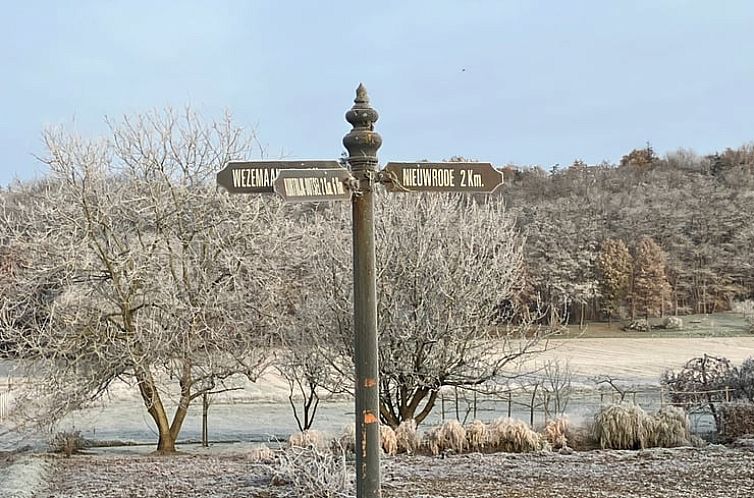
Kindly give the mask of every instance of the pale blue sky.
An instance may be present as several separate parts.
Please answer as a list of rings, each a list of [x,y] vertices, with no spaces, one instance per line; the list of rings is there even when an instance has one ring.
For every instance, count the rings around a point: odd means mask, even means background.
[[[0,183],[37,176],[44,170],[31,155],[43,153],[40,132],[45,125],[76,121],[78,129],[93,134],[103,131],[103,116],[190,104],[209,117],[230,108],[239,124],[254,126],[271,154],[310,159],[338,158],[342,149],[340,139],[349,129],[342,116],[351,104],[356,86],[363,80],[381,117],[376,127],[383,137],[380,161],[448,158],[456,154],[500,164],[567,164],[579,157],[589,162],[616,161],[623,154],[650,141],[659,153],[683,146],[703,153],[754,141],[754,1],[613,0],[523,1],[464,0],[402,1],[94,1],[1,1],[0,27]]]

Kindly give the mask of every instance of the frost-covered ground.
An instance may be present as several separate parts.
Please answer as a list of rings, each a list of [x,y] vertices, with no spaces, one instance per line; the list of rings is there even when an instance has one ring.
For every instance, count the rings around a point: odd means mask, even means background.
[[[729,498],[754,496],[754,453],[751,449],[711,446],[703,449],[689,448],[636,451],[596,451],[562,455],[557,453],[537,454],[476,454],[453,456],[443,459],[421,456],[384,458],[383,463],[383,495],[387,498],[455,497],[566,498],[605,498],[618,497],[651,498],[710,497]],[[289,485],[272,485],[269,471],[251,458],[248,447],[229,446],[220,451],[193,450],[185,454],[172,457],[160,457],[143,454],[119,454],[111,452],[67,458],[34,457],[48,461],[47,484],[36,489],[35,496],[42,497],[189,497],[202,496],[225,497],[266,497],[299,496]]]

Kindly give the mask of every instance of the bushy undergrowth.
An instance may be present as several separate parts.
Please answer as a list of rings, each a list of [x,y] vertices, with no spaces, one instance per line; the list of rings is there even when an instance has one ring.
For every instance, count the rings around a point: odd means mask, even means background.
[[[288,486],[294,490],[292,496],[319,498],[343,498],[352,497],[354,474],[347,464],[344,452],[335,453],[319,449],[312,445],[305,447],[292,446],[278,453],[276,464],[267,467],[272,476],[272,484]]]
[[[754,403],[746,402],[736,402],[732,403],[724,403],[720,405],[721,421],[721,426],[720,435],[727,440],[731,440],[748,435],[754,435]]]
[[[648,414],[640,407],[636,405],[613,404],[602,408],[595,417],[595,422],[593,428],[595,438],[602,449],[641,449],[651,447],[674,447],[689,444],[690,438],[688,417],[682,409],[674,407],[665,407],[655,414]]]
[[[81,431],[64,431],[56,433],[51,439],[49,444],[52,451],[56,453],[61,453],[69,457],[80,452],[87,447],[87,442],[80,432]]]

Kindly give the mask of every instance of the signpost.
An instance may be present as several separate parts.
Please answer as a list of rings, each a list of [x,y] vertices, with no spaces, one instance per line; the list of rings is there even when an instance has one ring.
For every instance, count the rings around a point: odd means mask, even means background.
[[[338,161],[231,161],[225,164],[224,169],[217,173],[217,184],[233,194],[248,193],[274,193],[273,186],[274,181],[279,171],[289,169],[338,169],[345,171]]]
[[[491,193],[499,186],[503,184],[503,175],[489,163],[462,163],[454,162],[432,163],[419,163],[390,162],[384,167],[383,174],[386,179],[386,188],[392,192],[464,192]]]
[[[381,496],[379,459],[380,453],[376,277],[373,192],[377,183],[384,183],[390,192],[447,192],[490,193],[503,183],[503,175],[488,163],[411,163],[391,162],[381,171],[377,171],[377,151],[382,143],[381,136],[373,130],[379,114],[370,105],[364,85],[359,85],[353,107],[345,114],[353,129],[342,139],[349,154],[347,160],[350,170],[345,169],[336,161],[273,161],[229,162],[217,175],[217,184],[231,193],[277,193],[285,202],[352,201],[353,264],[354,278],[354,348],[356,427],[356,485],[358,498],[376,498]]]

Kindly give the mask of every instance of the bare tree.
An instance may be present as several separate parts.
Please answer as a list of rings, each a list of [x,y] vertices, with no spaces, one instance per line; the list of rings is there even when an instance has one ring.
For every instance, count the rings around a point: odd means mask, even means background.
[[[503,376],[510,370],[514,360],[534,351],[541,337],[538,331],[525,324],[493,326],[495,307],[505,299],[515,303],[514,294],[520,290],[522,274],[522,239],[514,228],[514,220],[497,200],[483,203],[457,196],[384,195],[377,197],[376,218],[380,385],[380,412],[383,422],[395,427],[408,418],[420,423],[431,413],[442,386],[474,387]],[[317,311],[309,313],[329,333],[321,339],[322,350],[342,377],[353,378],[351,362],[342,363],[342,358],[353,358],[353,332],[351,318],[350,244],[347,230],[349,213],[339,208],[321,213],[330,219],[322,227],[333,227],[329,236],[325,237],[315,263],[316,275],[311,284],[318,286],[320,299],[307,303]]]
[[[219,392],[225,380],[241,373],[254,380],[267,362],[268,333],[275,317],[275,260],[286,235],[277,232],[279,203],[233,198],[216,191],[213,174],[228,160],[247,156],[254,137],[233,126],[229,117],[206,124],[195,114],[167,111],[134,116],[108,122],[111,132],[104,139],[88,140],[57,128],[44,132],[51,177],[40,184],[19,186],[13,204],[3,204],[3,223],[10,250],[24,258],[15,275],[16,294],[3,297],[3,336],[14,345],[13,353],[34,367],[31,375],[44,375],[38,384],[41,394],[54,399],[52,419],[102,396],[116,379],[126,380],[138,390],[159,434],[158,451],[172,452],[191,402],[206,392]],[[168,415],[172,387],[175,412]]]

